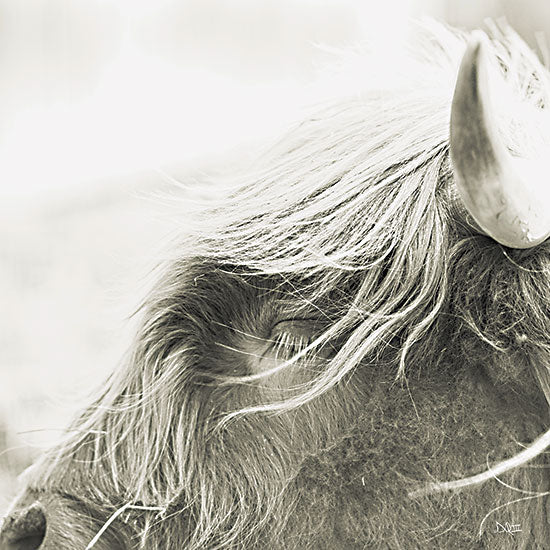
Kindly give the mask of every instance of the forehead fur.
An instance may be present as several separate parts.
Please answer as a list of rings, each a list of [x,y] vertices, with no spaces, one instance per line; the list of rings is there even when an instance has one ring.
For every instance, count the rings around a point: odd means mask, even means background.
[[[268,273],[302,273],[325,269],[357,270],[367,267],[398,241],[403,243],[406,230],[422,222],[420,211],[436,206],[438,190],[447,187],[452,178],[448,156],[450,107],[459,63],[464,52],[467,36],[434,22],[425,22],[417,27],[408,45],[389,59],[380,51],[357,51],[346,56],[331,78],[340,83],[336,99],[320,104],[253,162],[227,176],[214,177],[210,185],[219,190],[218,200],[199,212],[189,242],[196,253]],[[495,116],[506,144],[515,156],[532,157],[539,153],[550,133],[545,107],[548,102],[548,75],[536,57],[511,29],[490,26],[492,73],[491,82]]]

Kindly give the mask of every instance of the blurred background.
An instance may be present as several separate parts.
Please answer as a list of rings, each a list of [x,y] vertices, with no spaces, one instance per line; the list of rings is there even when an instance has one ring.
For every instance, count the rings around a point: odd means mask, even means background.
[[[0,0],[0,329],[0,513],[15,490],[15,477],[43,447],[53,442],[68,421],[82,394],[100,382],[121,357],[133,329],[128,318],[143,292],[147,272],[159,244],[170,228],[161,204],[151,198],[173,178],[182,178],[207,166],[210,159],[231,155],[235,147],[272,134],[287,123],[307,100],[307,89],[326,60],[327,49],[351,46],[362,40],[384,40],[390,48],[406,36],[408,18],[427,14],[463,28],[478,28],[486,17],[505,17],[533,47],[544,43],[550,24],[550,3],[546,0],[384,0],[231,0]]]

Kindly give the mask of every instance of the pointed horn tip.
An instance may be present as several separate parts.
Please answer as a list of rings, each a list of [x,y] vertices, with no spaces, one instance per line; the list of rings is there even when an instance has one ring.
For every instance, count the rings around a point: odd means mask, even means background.
[[[489,38],[483,31],[475,30],[471,34],[466,47],[466,52],[463,57],[463,63],[467,63],[471,65],[478,65],[481,57],[488,46]]]
[[[468,42],[469,46],[482,47],[482,44],[487,44],[489,40],[487,34],[483,31],[478,29],[471,32]]]
[[[454,116],[456,110],[465,111],[470,110],[470,104],[479,102],[478,94],[481,94],[481,101],[484,96],[483,91],[484,85],[488,78],[488,72],[486,50],[487,50],[489,38],[483,31],[477,30],[471,33],[461,60],[457,75],[457,81],[453,98],[453,108],[452,115]]]

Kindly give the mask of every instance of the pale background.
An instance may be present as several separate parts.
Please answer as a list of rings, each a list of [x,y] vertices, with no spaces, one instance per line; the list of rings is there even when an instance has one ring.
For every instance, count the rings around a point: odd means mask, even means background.
[[[0,0],[0,512],[15,489],[14,477],[42,447],[56,438],[84,393],[99,382],[114,365],[128,343],[132,323],[127,319],[146,286],[146,276],[159,243],[171,228],[162,213],[164,207],[150,198],[159,188],[166,189],[169,176],[183,178],[209,164],[207,159],[227,156],[237,146],[274,133],[306,102],[308,85],[326,61],[326,46],[344,48],[364,39],[386,40],[389,49],[405,36],[410,16],[431,15],[467,29],[480,26],[484,18],[505,16],[531,45],[544,43],[543,33],[550,28],[549,0],[231,0]]]

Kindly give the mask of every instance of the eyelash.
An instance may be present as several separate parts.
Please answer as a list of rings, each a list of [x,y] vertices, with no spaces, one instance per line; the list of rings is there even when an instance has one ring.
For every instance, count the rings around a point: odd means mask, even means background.
[[[274,338],[271,348],[277,358],[289,359],[304,350],[314,339],[301,335],[296,335],[289,332],[282,332]]]

